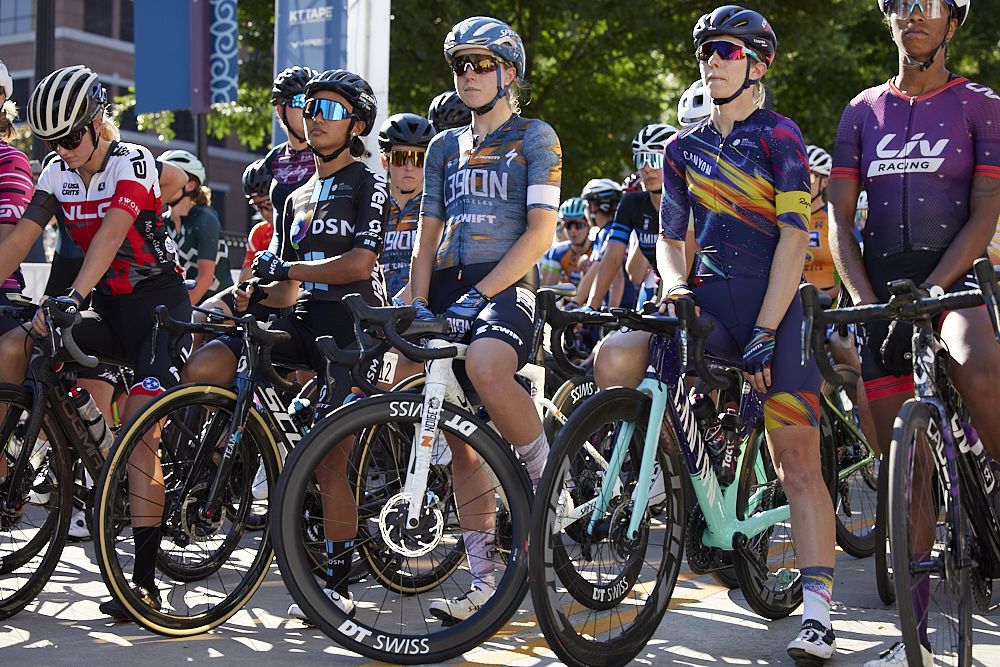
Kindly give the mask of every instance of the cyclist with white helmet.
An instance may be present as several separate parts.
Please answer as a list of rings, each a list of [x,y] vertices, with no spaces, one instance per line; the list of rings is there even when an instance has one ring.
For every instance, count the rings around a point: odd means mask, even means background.
[[[82,64],[56,70],[38,83],[28,103],[27,118],[35,137],[44,140],[59,155],[41,172],[33,199],[0,250],[0,273],[8,275],[60,208],[72,238],[86,255],[68,295],[48,299],[53,306],[66,311],[78,311],[93,290],[92,307],[102,318],[83,320],[73,332],[81,349],[131,363],[137,381],[130,389],[124,412],[126,419],[179,380],[165,336],[160,336],[154,349],[153,327],[156,307],[165,304],[174,318],[189,319],[191,307],[160,211],[160,191],[155,160],[147,148],[118,141],[118,130],[107,115],[108,95],[95,73]],[[160,602],[154,578],[164,494],[158,460],[154,452],[141,448],[129,460],[140,471],[129,491],[136,550],[133,581],[147,604],[158,609]],[[0,338],[0,381],[20,383],[26,370],[31,333],[16,328]],[[100,605],[103,612],[125,619],[124,609],[114,601]],[[33,325],[33,334],[45,335],[45,322],[39,313]]]
[[[471,125],[438,134],[429,144],[425,166],[425,188],[409,286],[420,314],[443,313],[449,321],[453,339],[469,344],[464,368],[502,436],[515,447],[534,484],[540,478],[549,447],[530,396],[515,379],[515,371],[529,360],[538,278],[536,265],[551,243],[557,223],[562,164],[558,138],[548,123],[519,116],[519,103],[526,70],[526,54],[520,37],[509,25],[492,17],[475,16],[456,23],[444,40],[444,56],[452,71],[457,94],[473,112]],[[461,442],[451,442],[453,458],[455,493],[472,580],[471,590],[463,596],[431,603],[430,613],[446,622],[464,621],[494,593],[496,517],[490,482],[472,451]]]
[[[677,115],[678,119],[678,124],[682,127],[697,123],[710,117],[712,105],[711,97],[706,86],[699,78],[683,93],[678,103]]]
[[[435,132],[429,120],[414,113],[401,113],[391,116],[383,122],[378,135],[382,166],[388,172],[391,197],[385,243],[380,259],[389,297],[397,297],[409,282],[410,264],[415,242],[423,191],[424,174],[423,170],[427,147]]]
[[[185,150],[168,150],[161,154],[157,160],[175,165],[184,171],[189,179],[177,198],[164,203],[170,208],[166,218],[176,249],[184,277],[196,282],[189,292],[191,303],[196,305],[233,285],[228,256],[228,247],[223,236],[222,227],[217,214],[210,204],[210,194],[206,186],[206,171],[201,161],[193,154]]]
[[[827,188],[832,166],[832,156],[823,148],[811,144],[806,146],[806,155],[810,171],[811,217],[809,232],[809,249],[806,256],[805,271],[805,279],[834,299],[839,291],[834,263],[828,240]]]
[[[640,252],[650,264],[655,265],[656,246],[659,233],[659,209],[662,190],[662,174],[664,150],[668,139],[677,133],[677,129],[670,124],[654,123],[641,128],[632,142],[633,159],[643,185],[643,191],[626,194],[618,204],[602,254],[599,272],[590,293],[587,305],[595,309],[600,307],[618,271],[618,267],[625,261],[630,241],[635,237]]]
[[[620,185],[608,178],[594,178],[587,182],[580,194],[586,205],[585,212],[591,225],[591,237],[594,241],[591,254],[591,263],[581,280],[575,302],[587,307],[593,285],[597,278],[600,265],[610,233],[610,226],[622,194]],[[607,302],[612,306],[634,302],[636,289],[628,280],[623,261],[621,269],[615,276]]]
[[[429,106],[427,118],[433,126],[435,133],[439,133],[445,130],[466,127],[472,122],[472,112],[456,92],[454,90],[444,92],[434,98]]]
[[[567,240],[557,243],[546,252],[540,261],[541,285],[546,286],[566,282],[579,285],[582,273],[586,268],[588,255],[591,250],[592,242],[589,237],[590,225],[586,217],[584,201],[577,196],[564,201],[560,206],[558,213],[559,226],[566,232]]]
[[[830,186],[832,248],[839,274],[855,305],[885,302],[890,297],[887,281],[909,278],[931,297],[976,286],[969,270],[975,259],[985,255],[1000,214],[1000,97],[990,89],[951,72],[946,65],[950,43],[970,16],[971,0],[928,0],[918,3],[900,0],[876,0],[875,5],[884,18],[898,55],[898,73],[886,82],[859,93],[846,107],[838,128]],[[981,440],[994,458],[1000,457],[1000,417],[994,398],[1000,371],[1000,355],[985,308],[948,312],[936,324],[951,356],[949,374],[971,415]],[[862,355],[863,375],[880,442],[890,442],[893,422],[904,400],[913,396],[911,326],[901,323],[889,325],[867,324]],[[951,649],[947,632],[927,632],[930,573],[914,574],[913,603],[917,613],[924,665],[932,663],[934,642]],[[858,197],[862,187],[867,194],[869,212],[863,233],[863,251],[855,237],[854,222]],[[922,551],[933,542],[934,526],[911,517],[914,546]],[[902,642],[868,664],[872,667],[907,664]]]

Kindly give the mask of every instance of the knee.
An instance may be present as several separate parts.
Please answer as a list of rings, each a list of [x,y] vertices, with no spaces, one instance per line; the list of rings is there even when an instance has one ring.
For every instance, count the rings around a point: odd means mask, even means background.
[[[788,447],[782,453],[778,462],[778,470],[782,487],[790,498],[804,495],[819,489],[823,489],[825,485],[822,475],[818,448],[812,442],[809,447],[800,442],[800,446]]]
[[[227,385],[231,383],[235,375],[235,357],[229,349],[220,343],[212,342],[198,349],[186,362],[181,372],[181,382],[186,383],[197,383],[223,385]]]
[[[20,381],[20,377],[13,379],[12,375],[20,373],[23,377],[23,371],[30,356],[30,341],[28,335],[19,329],[15,329],[0,337],[0,376],[11,381]]]
[[[989,355],[988,359],[978,359],[976,363],[968,363],[956,368],[952,375],[956,388],[966,400],[974,403],[981,399],[989,400],[992,404],[994,392],[1000,381],[1000,355]]]
[[[601,389],[613,386],[636,386],[641,381],[644,368],[648,362],[647,347],[634,345],[627,340],[618,340],[612,337],[605,340],[598,349],[594,364],[594,376],[598,385]]]
[[[466,359],[466,372],[473,385],[480,394],[489,394],[508,383],[514,382],[514,376],[517,370],[509,364],[490,356],[469,354]]]

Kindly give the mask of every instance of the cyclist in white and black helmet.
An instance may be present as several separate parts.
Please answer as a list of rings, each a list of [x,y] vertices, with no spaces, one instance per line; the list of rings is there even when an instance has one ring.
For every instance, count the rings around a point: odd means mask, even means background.
[[[701,121],[710,117],[712,104],[710,95],[704,83],[699,78],[683,93],[678,103],[677,115],[679,126],[684,127]]]
[[[606,244],[610,234],[610,226],[622,194],[620,185],[609,178],[597,178],[589,180],[582,190],[580,196],[586,204],[585,212],[591,225],[591,237],[593,241],[590,266],[581,279],[578,295],[574,300],[581,305],[587,306],[593,285],[597,278],[601,260],[606,249]],[[610,290],[608,304],[614,307],[627,302],[631,304],[636,297],[637,291],[628,279],[623,261],[620,272],[616,275]]]
[[[428,119],[432,124],[436,133],[446,130],[468,126],[472,121],[472,112],[466,105],[455,91],[446,91],[434,98],[428,108]]]

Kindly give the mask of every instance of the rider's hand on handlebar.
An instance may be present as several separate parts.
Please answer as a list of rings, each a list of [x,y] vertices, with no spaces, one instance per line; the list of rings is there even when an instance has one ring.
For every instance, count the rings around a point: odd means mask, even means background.
[[[235,308],[238,313],[245,313],[250,306],[263,300],[267,295],[265,291],[260,287],[257,278],[252,280],[238,283],[234,291],[234,304]]]
[[[880,348],[880,353],[883,365],[888,372],[897,376],[904,376],[912,374],[912,340],[913,328],[910,323],[894,320],[889,327],[887,335]]]
[[[477,287],[473,287],[459,298],[445,311],[444,315],[449,322],[450,338],[456,341],[461,340],[470,329],[481,311],[485,308],[490,301]]]
[[[743,355],[745,374],[753,389],[759,393],[766,393],[771,384],[771,367],[775,346],[776,330],[760,326],[755,326],[752,332],[751,337],[744,350]]]
[[[415,320],[431,320],[435,319],[435,315],[427,306],[426,300],[422,298],[413,299],[412,305],[416,312]]]
[[[255,276],[272,281],[280,281],[287,280],[292,263],[282,259],[270,251],[266,251],[257,255],[253,261],[251,268]]]
[[[77,300],[69,296],[62,296],[58,297],[48,297],[43,304],[55,308],[67,313],[75,313],[79,311],[80,305]],[[46,326],[44,309],[40,307],[37,311],[32,323],[35,334],[39,336],[45,336],[49,333]]]
[[[676,316],[674,305],[675,302],[682,299],[694,302],[694,295],[687,285],[682,283],[669,288],[665,292],[658,305],[658,312],[663,315],[674,317]],[[696,315],[700,314],[700,310],[696,306],[695,311]]]

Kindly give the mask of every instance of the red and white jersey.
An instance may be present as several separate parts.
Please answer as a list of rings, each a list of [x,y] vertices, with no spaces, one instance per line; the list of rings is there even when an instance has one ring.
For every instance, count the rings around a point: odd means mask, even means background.
[[[39,176],[35,195],[25,216],[44,227],[58,208],[62,211],[68,232],[76,244],[86,253],[109,210],[118,209],[127,213],[134,221],[109,268],[99,283],[98,290],[106,294],[119,295],[180,284],[180,269],[177,262],[175,245],[168,235],[161,213],[160,191],[156,164],[149,150],[136,144],[113,142],[102,166],[87,186],[76,171],[67,168],[61,159],[54,159]]]

